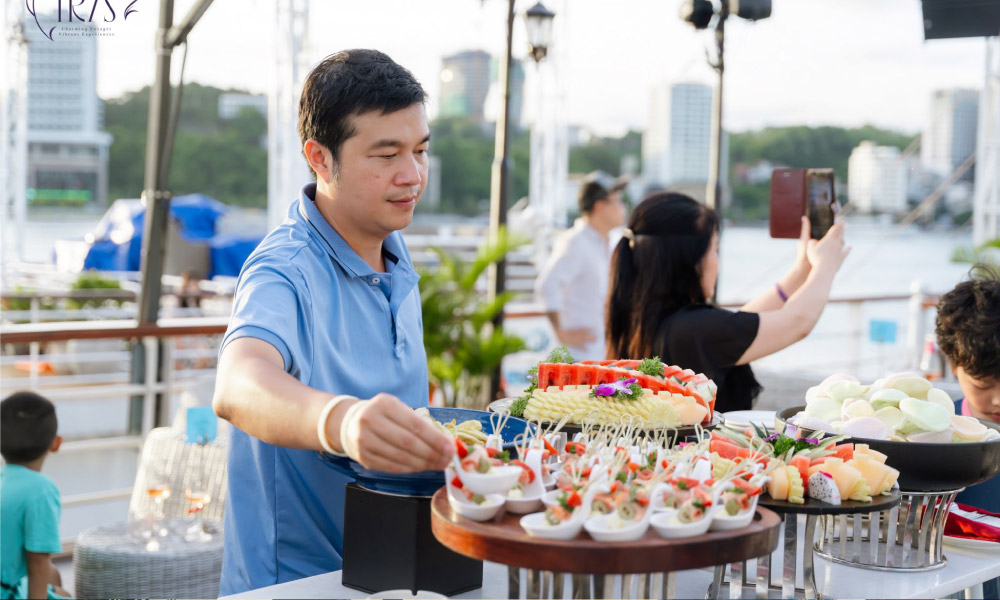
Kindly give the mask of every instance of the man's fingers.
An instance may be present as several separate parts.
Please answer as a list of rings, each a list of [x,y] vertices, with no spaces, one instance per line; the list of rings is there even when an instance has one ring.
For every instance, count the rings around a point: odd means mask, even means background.
[[[800,236],[800,240],[805,241],[810,239],[810,225],[808,217],[803,216],[801,219]]]
[[[408,432],[394,425],[375,432],[361,442],[360,447],[363,457],[369,460],[374,464],[385,465],[379,470],[386,470],[390,472],[411,472],[434,469],[439,465],[440,452],[432,450],[421,441]]]
[[[383,445],[399,448],[415,457],[423,468],[438,465],[444,466],[451,457],[453,451],[453,444],[450,437],[416,414],[411,408],[392,396],[380,396],[372,400],[371,410],[360,416],[360,431],[366,436],[372,435],[377,437]],[[359,442],[365,441],[363,437]]]

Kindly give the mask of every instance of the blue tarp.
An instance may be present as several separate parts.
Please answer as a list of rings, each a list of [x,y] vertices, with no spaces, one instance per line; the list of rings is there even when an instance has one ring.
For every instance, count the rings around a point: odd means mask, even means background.
[[[181,235],[186,240],[205,243],[210,246],[211,266],[208,278],[217,275],[237,275],[246,259],[262,238],[229,235],[216,237],[216,221],[230,209],[227,205],[201,194],[191,194],[171,199],[170,216],[179,222]],[[121,199],[114,202],[97,226],[91,247],[84,261],[84,269],[92,269],[112,271],[139,271],[145,210],[138,199]]]

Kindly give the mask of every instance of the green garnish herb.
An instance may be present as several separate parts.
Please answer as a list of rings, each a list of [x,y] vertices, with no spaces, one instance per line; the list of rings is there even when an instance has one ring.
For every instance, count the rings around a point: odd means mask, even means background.
[[[636,370],[647,375],[661,377],[663,376],[665,366],[658,356],[651,358],[643,359]]]

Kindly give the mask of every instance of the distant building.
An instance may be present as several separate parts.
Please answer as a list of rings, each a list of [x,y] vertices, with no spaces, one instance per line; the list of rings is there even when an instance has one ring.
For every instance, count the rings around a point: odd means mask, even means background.
[[[713,90],[710,86],[694,83],[678,83],[657,86],[652,91],[648,124],[642,140],[643,178],[648,185],[674,186],[685,184],[702,184],[708,182],[711,146],[711,114]],[[725,182],[728,165],[728,136],[723,134],[723,161],[721,172]]]
[[[979,105],[979,92],[975,90],[953,89],[935,91],[932,97],[930,118],[927,127],[922,136],[921,151],[922,162],[926,168],[945,177],[949,175],[975,151]],[[963,179],[971,181],[973,177],[974,167],[964,175]]]
[[[438,116],[443,117],[468,117],[480,122],[485,122],[484,113],[484,106],[492,79],[490,54],[481,50],[468,50],[443,58],[440,75],[441,83]]]
[[[455,117],[469,118],[483,125],[494,120],[499,100],[499,90],[496,84],[499,80],[499,61],[482,50],[470,50],[442,58],[441,85],[438,106],[438,116],[446,118]],[[525,75],[523,63],[512,59],[509,85],[510,101],[508,107],[508,124],[514,128],[520,127],[524,99],[523,95]],[[487,111],[489,105],[493,110]]]
[[[863,141],[851,153],[848,163],[848,196],[851,203],[861,212],[879,212],[894,213],[906,211],[907,206],[907,169],[899,148],[887,146],[878,146],[872,141]]]
[[[108,184],[108,153],[113,137],[103,130],[103,102],[98,98],[96,85],[97,35],[56,36],[53,41],[46,37],[31,17],[24,21],[24,32],[28,43],[27,58],[28,67],[27,180],[29,204],[107,202]],[[40,25],[57,26],[56,19],[40,17]],[[85,22],[73,27],[77,30],[94,27]]]
[[[267,96],[265,95],[234,93],[224,93],[219,96],[218,103],[218,116],[222,119],[231,119],[237,116],[243,108],[250,108],[256,111],[266,118],[267,116]]]

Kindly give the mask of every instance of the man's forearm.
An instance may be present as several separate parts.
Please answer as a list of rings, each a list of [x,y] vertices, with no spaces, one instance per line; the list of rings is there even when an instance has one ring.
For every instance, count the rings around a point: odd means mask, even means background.
[[[317,433],[317,423],[323,408],[334,395],[304,385],[271,362],[261,358],[245,358],[227,361],[224,354],[218,372],[218,383],[213,404],[217,414],[245,432],[265,442],[282,447],[316,450],[322,449]],[[344,402],[337,406],[328,418],[328,438],[335,449],[341,450],[339,439],[339,424],[350,403]]]

